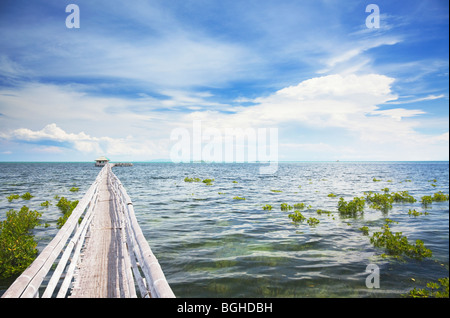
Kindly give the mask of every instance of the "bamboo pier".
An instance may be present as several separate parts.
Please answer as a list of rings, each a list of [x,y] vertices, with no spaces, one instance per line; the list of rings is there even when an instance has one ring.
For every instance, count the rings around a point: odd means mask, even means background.
[[[115,164],[106,163],[95,180],[63,226],[52,240],[42,251],[32,264],[18,277],[4,294],[2,298],[148,298],[175,298],[158,261],[145,238],[135,216],[132,202],[121,182],[110,168]]]

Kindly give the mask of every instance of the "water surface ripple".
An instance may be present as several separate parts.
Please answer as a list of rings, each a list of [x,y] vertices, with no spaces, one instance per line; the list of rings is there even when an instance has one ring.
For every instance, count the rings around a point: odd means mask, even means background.
[[[429,214],[416,217],[408,216],[408,210],[425,211],[419,202],[421,197],[440,191],[449,194],[449,162],[308,162],[304,163],[280,163],[275,175],[259,175],[259,164],[201,164],[137,163],[132,167],[116,167],[114,171],[126,188],[133,201],[139,223],[175,294],[180,297],[397,297],[413,288],[423,288],[427,282],[448,276],[449,230],[449,202],[434,202],[427,210]],[[38,248],[42,249],[56,233],[56,221],[60,215],[53,195],[65,196],[71,199],[80,199],[100,171],[89,163],[0,163],[0,220],[4,219],[6,210],[19,208],[24,204],[44,212],[42,220],[51,226],[36,228],[35,233],[39,241]],[[371,234],[380,230],[386,217],[398,222],[390,227],[395,232],[400,231],[412,242],[419,238],[433,251],[433,257],[422,261],[407,259],[402,261],[380,257],[383,251],[372,246],[368,236],[364,236],[358,228],[368,226]],[[336,210],[339,197],[349,200],[356,196],[364,196],[365,191],[381,192],[386,187],[393,191],[407,191],[417,199],[417,203],[394,203],[392,209],[386,213],[366,207],[363,215],[356,218],[342,218]],[[315,217],[321,222],[314,227],[305,223],[293,224],[288,217],[289,211],[280,211],[280,203],[296,204],[302,202],[308,207],[301,211],[306,218]],[[377,264],[380,269],[380,290],[368,289],[365,284],[367,264]],[[9,203],[5,196],[29,192],[36,197],[29,201],[17,200]],[[184,183],[184,177],[215,179],[211,186],[201,182]],[[47,199],[54,204],[48,208],[43,208],[38,205]],[[273,205],[272,212],[261,209],[264,204]],[[316,209],[329,210],[331,214],[318,214]],[[69,192],[71,186],[80,187],[80,192]],[[8,281],[0,282],[0,289],[7,288]],[[238,195],[246,200],[233,200]],[[333,192],[337,197],[328,197]]]

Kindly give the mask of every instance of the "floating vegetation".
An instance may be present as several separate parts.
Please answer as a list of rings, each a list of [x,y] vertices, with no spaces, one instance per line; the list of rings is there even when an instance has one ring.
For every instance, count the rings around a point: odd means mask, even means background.
[[[441,191],[440,191],[436,193],[435,192],[432,198],[433,201],[438,202],[445,201],[449,201],[449,194],[445,194]]]
[[[327,214],[327,215],[331,215],[332,213],[331,211],[318,209],[317,208],[316,212],[318,215]]]
[[[303,203],[297,203],[293,205],[294,209],[298,209],[300,210],[305,208],[305,204]]]
[[[368,235],[369,233],[369,228],[366,226],[364,226],[358,229],[361,230],[363,233],[363,235]]]
[[[406,202],[413,203],[417,201],[414,197],[410,195],[408,191],[399,191],[401,192],[396,192],[391,194],[394,201],[395,202]]]
[[[237,184],[238,182],[234,180],[234,181],[231,182]]]
[[[294,213],[288,215],[288,216],[292,221],[298,223],[296,222],[301,222],[305,220],[306,218],[302,215],[300,211],[296,210],[295,209]]]
[[[293,209],[292,206],[291,206],[286,203],[281,203],[281,211],[288,211]]]
[[[326,196],[330,197],[335,197],[338,195],[331,193]]]
[[[63,216],[58,219],[57,222],[57,228],[60,229],[65,223],[70,216],[72,212],[75,208],[77,205],[79,201],[78,200],[74,201],[70,201],[65,198],[66,197],[61,197],[57,204],[56,205],[60,210],[63,214]]]
[[[375,232],[370,239],[370,242],[376,247],[380,247],[384,248],[387,254],[382,254],[383,257],[389,256],[393,256],[397,258],[401,257],[403,254],[409,257],[420,260],[426,257],[431,257],[432,253],[430,249],[426,248],[422,240],[416,240],[416,244],[409,244],[407,237],[403,236],[401,232],[393,233],[390,229],[388,224],[386,224],[382,227],[383,231],[381,232]]]
[[[307,220],[307,223],[311,226],[313,226],[319,224],[320,222],[317,218],[311,217]]]
[[[74,192],[78,192],[79,190],[79,188],[77,187],[73,187],[68,191]]]
[[[425,286],[429,289],[417,289],[415,288],[404,296],[415,298],[449,298],[449,277],[445,277],[447,278],[442,278],[438,279],[438,282],[430,282]]]
[[[15,199],[19,199],[21,197],[17,194],[10,194],[12,195],[5,197],[7,198],[9,202],[11,202]]]
[[[48,200],[46,201],[41,203],[40,206],[45,207],[47,207],[48,208],[51,204]]]
[[[439,191],[432,196],[430,195],[422,196],[421,201],[422,205],[426,207],[434,201],[434,202],[438,202],[449,201],[449,195],[447,194],[445,194],[441,191]]]
[[[419,212],[414,209],[413,210],[409,209],[408,214],[408,215],[413,216],[417,217],[415,216],[425,215],[423,214],[427,215],[430,213],[426,212]]]
[[[385,193],[383,194],[376,193],[372,193],[366,196],[366,200],[371,203],[369,207],[380,210],[384,212],[385,212],[392,208],[392,202],[394,201],[390,194]]]
[[[426,207],[430,204],[431,204],[433,200],[432,196],[428,195],[427,196],[423,196],[421,199],[421,201],[422,205]]]
[[[373,181],[374,182],[379,182],[382,180],[380,179],[376,179],[374,176]]]
[[[342,216],[356,216],[358,212],[363,212],[364,210],[365,202],[364,198],[356,197],[352,200],[348,202],[346,202],[342,197],[339,199],[338,206],[338,210]]]
[[[246,200],[246,198],[244,197],[243,197],[236,196],[232,198],[235,200]]]
[[[388,189],[387,187],[382,189],[380,190],[386,193],[390,192],[389,191],[389,188]]]
[[[227,193],[223,192],[218,192],[219,195],[225,195]]]
[[[183,180],[186,182],[190,182],[188,183],[195,182],[199,182],[202,180],[199,178],[191,178],[187,177]]]
[[[25,200],[29,200],[35,196],[32,195],[28,192],[24,193],[26,194],[21,195],[21,198]]]
[[[6,220],[0,222],[0,278],[7,278],[21,273],[33,262],[38,252],[36,248],[37,244],[34,238],[31,234],[32,229],[39,224],[39,219],[42,214],[36,211],[32,211],[28,207],[23,206],[18,213],[16,210],[9,210],[6,214]]]
[[[267,204],[262,207],[264,211],[265,210],[272,210],[272,206],[269,204]]]
[[[212,185],[212,182],[216,179],[203,179],[205,180],[201,181],[207,185]]]
[[[272,190],[272,189],[269,191],[276,193],[280,193],[283,191],[279,190]]]

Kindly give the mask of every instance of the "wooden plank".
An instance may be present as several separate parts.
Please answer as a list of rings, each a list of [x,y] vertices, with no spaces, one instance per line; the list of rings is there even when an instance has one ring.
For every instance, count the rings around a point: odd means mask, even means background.
[[[81,298],[85,297],[94,298],[104,298],[131,297],[135,295],[135,291],[131,290],[128,281],[127,268],[125,260],[128,256],[124,248],[122,223],[116,210],[115,201],[116,199],[109,188],[108,180],[105,176],[100,185],[99,198],[90,227],[89,236],[79,268],[78,273],[71,296],[73,298]]]

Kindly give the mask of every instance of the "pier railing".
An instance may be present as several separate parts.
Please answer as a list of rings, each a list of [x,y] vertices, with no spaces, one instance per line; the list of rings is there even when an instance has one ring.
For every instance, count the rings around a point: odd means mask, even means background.
[[[112,187],[115,196],[118,200],[118,211],[123,213],[125,217],[124,220],[125,225],[126,241],[128,247],[128,251],[135,281],[142,297],[163,298],[170,298],[175,297],[167,281],[159,263],[152,251],[147,241],[144,236],[136,218],[133,205],[131,200],[121,182],[112,171],[109,175],[109,183]],[[111,169],[108,165],[107,169]]]
[[[43,250],[34,261],[14,282],[1,298],[32,298],[37,297],[48,298],[55,297],[60,298],[69,296],[73,278],[78,264],[88,229],[94,214],[99,195],[99,185],[104,178],[108,178],[108,182],[117,202],[116,213],[121,214],[124,231],[123,239],[126,240],[128,258],[126,262],[130,267],[128,272],[133,274],[128,275],[129,285],[137,289],[142,298],[175,297],[163,273],[158,261],[151,250],[136,219],[132,202],[120,181],[111,170],[108,163],[100,172],[94,182],[80,201],[64,225],[52,240]]]

